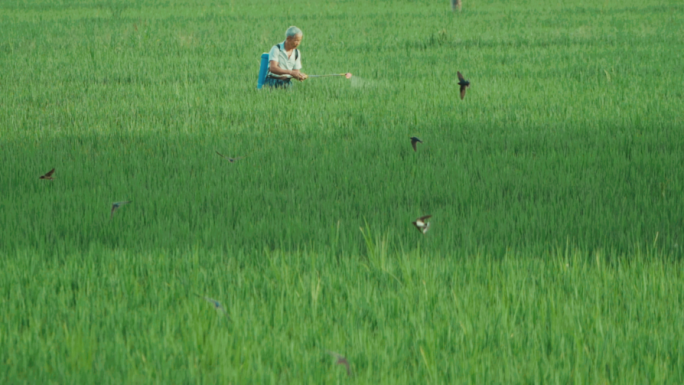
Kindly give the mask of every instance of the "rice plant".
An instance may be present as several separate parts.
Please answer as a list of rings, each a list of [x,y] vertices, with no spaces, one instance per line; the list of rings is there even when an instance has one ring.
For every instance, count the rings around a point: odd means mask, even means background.
[[[118,1],[59,4],[47,0],[5,1],[0,7],[0,214],[0,363],[0,383],[120,383],[524,383],[680,383],[683,377],[682,255],[684,170],[683,99],[684,5],[672,1],[574,2],[463,2],[455,13],[447,1],[376,1],[244,2]],[[282,92],[256,89],[259,60],[292,24],[303,28],[302,59],[306,73],[354,75],[310,79]],[[431,214],[429,231],[417,231],[412,221]],[[470,84],[462,99],[459,71]]]

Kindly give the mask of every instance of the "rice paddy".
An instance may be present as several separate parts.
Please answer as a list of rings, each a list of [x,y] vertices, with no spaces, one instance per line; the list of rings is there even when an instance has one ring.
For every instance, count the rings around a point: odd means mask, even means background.
[[[681,261],[684,242],[684,137],[682,129],[684,104],[684,5],[674,1],[560,2],[539,0],[463,2],[461,12],[452,12],[449,1],[368,1],[252,2],[146,1],[70,2],[7,0],[0,5],[0,235],[0,383],[681,383],[684,378],[684,272]],[[259,60],[292,24],[305,31],[300,53],[306,74],[353,73],[353,77],[312,78],[285,91],[256,90]],[[461,101],[457,70],[472,83]],[[418,230],[411,222],[429,214],[429,231]]]

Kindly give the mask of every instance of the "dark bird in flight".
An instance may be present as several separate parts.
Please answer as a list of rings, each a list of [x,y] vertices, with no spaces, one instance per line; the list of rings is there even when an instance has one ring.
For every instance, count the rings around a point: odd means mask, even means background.
[[[414,150],[414,152],[417,151],[417,147],[416,144],[419,143],[423,143],[419,138],[415,137],[411,137],[411,144]]]
[[[431,216],[432,215],[428,215],[421,217],[412,222],[415,227],[424,234],[429,230],[430,224],[428,220]]]
[[[230,321],[230,317],[226,309],[222,306],[220,302],[214,299],[196,294],[195,295],[203,299],[212,304],[215,309],[224,313],[224,314]]]
[[[352,376],[352,372],[348,360],[343,356],[335,352],[329,351],[327,351],[327,353],[333,356],[336,360],[335,364],[340,365],[344,365],[346,368],[348,376]]]
[[[457,75],[459,80],[460,90],[460,95],[461,99],[464,99],[466,93],[466,89],[470,87],[470,82],[463,77],[461,73],[457,70]]]
[[[55,179],[51,176],[54,174],[55,170],[55,168],[54,168],[45,174],[39,177],[39,179],[51,180]]]
[[[223,158],[227,159],[228,161],[232,163],[240,159],[243,159],[244,157],[245,156],[232,158],[227,156],[226,156],[222,154],[217,151],[216,152],[217,154]]]
[[[112,218],[115,211],[121,207],[126,204],[131,203],[131,201],[122,201],[120,202],[114,202],[112,205],[110,216],[110,220]]]

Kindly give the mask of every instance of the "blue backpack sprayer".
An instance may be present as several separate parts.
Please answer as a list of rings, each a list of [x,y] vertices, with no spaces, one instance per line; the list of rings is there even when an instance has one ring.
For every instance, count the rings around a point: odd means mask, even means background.
[[[268,72],[269,64],[269,54],[264,52],[261,56],[261,61],[258,79],[257,89],[261,89],[265,81]]]

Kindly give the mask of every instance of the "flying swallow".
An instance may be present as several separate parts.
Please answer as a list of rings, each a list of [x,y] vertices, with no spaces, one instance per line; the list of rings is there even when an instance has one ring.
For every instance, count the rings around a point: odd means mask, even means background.
[[[466,89],[470,86],[470,82],[463,77],[461,73],[457,70],[457,75],[459,80],[460,90],[460,95],[461,99],[464,99],[466,93]]]
[[[227,159],[228,161],[232,163],[240,159],[243,159],[244,157],[245,156],[232,158],[227,156],[226,156],[222,154],[217,151],[216,152],[217,154],[223,158]]]
[[[110,220],[113,216],[114,212],[122,206],[126,204],[131,203],[131,201],[122,201],[120,202],[114,202],[112,205],[110,216]]]
[[[417,219],[413,222],[412,222],[415,227],[424,234],[429,230],[430,224],[428,221],[429,218],[431,218],[431,215],[427,215]]]
[[[214,299],[196,294],[195,295],[203,299],[212,304],[217,311],[220,311],[224,313],[226,317],[230,320],[230,317],[226,309],[222,306],[220,302]]]
[[[348,376],[352,376],[352,372],[348,360],[343,356],[335,352],[329,351],[326,352],[335,358],[336,358],[336,360],[335,364],[342,365],[344,365],[346,368]]]
[[[419,143],[423,143],[419,138],[415,137],[411,137],[411,144],[414,150],[414,152],[418,150],[417,149],[416,144]]]
[[[51,176],[54,174],[55,170],[55,168],[54,168],[45,174],[39,177],[39,179],[51,180],[55,179]]]

